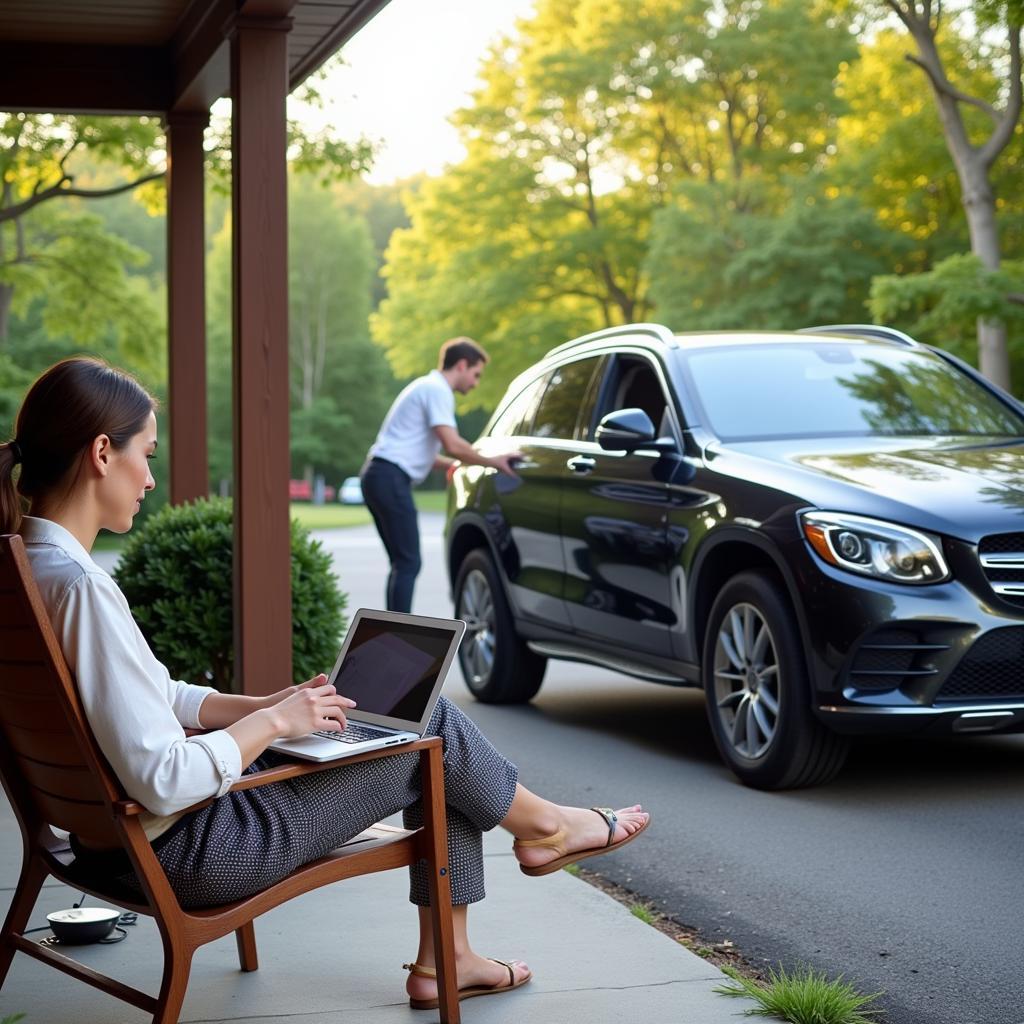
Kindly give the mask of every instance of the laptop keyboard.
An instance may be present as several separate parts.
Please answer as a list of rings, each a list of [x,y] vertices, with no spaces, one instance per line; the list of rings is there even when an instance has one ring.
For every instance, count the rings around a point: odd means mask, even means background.
[[[343,743],[352,744],[375,739],[390,734],[382,730],[349,722],[343,732],[329,731],[317,731],[313,735],[334,740]]]

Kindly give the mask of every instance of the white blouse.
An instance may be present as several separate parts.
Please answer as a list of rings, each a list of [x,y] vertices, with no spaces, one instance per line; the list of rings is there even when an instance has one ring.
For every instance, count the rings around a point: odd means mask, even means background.
[[[133,618],[126,599],[109,575],[99,567],[72,534],[53,521],[25,516],[20,531],[35,578],[57,638],[76,682],[86,716],[99,746],[128,795],[148,808],[142,824],[151,840],[169,827],[181,810],[201,800],[225,793],[242,772],[241,755],[234,738],[223,729],[186,738],[184,728],[200,728],[199,714],[202,703],[214,689],[171,679],[167,669],[153,654]]]

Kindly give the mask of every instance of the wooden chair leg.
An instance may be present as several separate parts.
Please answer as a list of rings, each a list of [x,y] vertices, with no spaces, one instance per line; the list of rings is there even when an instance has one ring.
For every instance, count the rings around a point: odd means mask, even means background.
[[[241,971],[249,972],[256,971],[258,967],[258,959],[253,920],[249,921],[235,932]]]
[[[165,962],[162,983],[152,1024],[178,1024],[181,1009],[187,988],[194,948],[181,945],[175,950],[165,938],[164,947]]]
[[[424,828],[427,851],[427,859],[431,874],[429,886],[432,925],[438,985],[439,1015],[441,1024],[461,1024],[454,945],[445,802],[444,796],[442,751],[436,747],[421,754],[422,800],[424,804]]]
[[[21,873],[14,896],[0,935],[0,985],[4,983],[16,951],[11,938],[15,935],[19,935],[24,931],[38,898],[41,888],[50,873],[38,858],[27,857],[23,862]]]

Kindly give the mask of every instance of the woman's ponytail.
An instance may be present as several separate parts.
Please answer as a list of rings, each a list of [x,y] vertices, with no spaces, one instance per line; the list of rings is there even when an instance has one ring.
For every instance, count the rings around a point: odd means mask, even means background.
[[[17,491],[14,479],[15,468],[21,461],[20,445],[15,441],[0,445],[0,533],[4,534],[17,532],[21,522],[23,503]]]

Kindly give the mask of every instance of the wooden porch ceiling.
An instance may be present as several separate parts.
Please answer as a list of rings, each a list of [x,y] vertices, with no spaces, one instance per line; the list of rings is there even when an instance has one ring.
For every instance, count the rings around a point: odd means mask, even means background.
[[[293,90],[382,8],[389,0],[4,0],[0,5],[0,110],[137,114],[206,111],[216,99],[230,93],[228,41],[234,25],[245,19],[292,19],[288,40],[289,88]]]

